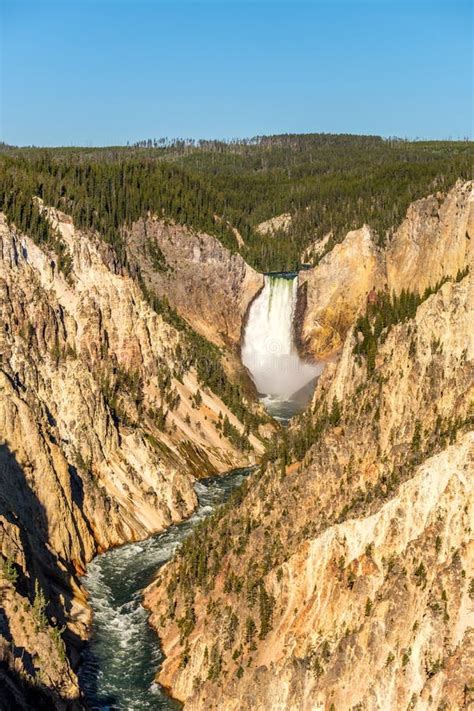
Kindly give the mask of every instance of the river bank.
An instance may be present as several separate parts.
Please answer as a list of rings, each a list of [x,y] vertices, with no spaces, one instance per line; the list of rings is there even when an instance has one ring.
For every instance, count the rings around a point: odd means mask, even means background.
[[[91,639],[84,653],[80,674],[81,686],[91,709],[102,711],[120,709],[131,711],[177,711],[182,705],[168,696],[165,690],[153,681],[163,658],[158,639],[148,624],[148,612],[142,607],[142,591],[152,581],[160,567],[170,559],[184,539],[201,520],[207,516],[232,493],[252,470],[248,469],[233,470],[226,475],[203,480],[194,485],[200,506],[189,519],[143,541],[122,546],[95,557],[83,579],[93,613],[93,625]]]

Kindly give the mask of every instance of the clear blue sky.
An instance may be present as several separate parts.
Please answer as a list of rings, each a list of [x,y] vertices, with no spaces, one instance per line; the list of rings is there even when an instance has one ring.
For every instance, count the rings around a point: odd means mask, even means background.
[[[90,145],[119,144],[150,137],[236,137],[285,132],[343,132],[420,137],[462,137],[472,133],[472,19],[469,1],[460,0],[340,0],[303,2],[299,0],[226,1],[131,0],[1,0],[1,91],[0,138],[6,142],[22,145]]]

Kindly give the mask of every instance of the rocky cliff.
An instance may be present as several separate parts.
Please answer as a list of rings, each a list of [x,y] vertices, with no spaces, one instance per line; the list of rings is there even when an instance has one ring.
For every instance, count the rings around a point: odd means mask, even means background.
[[[429,286],[438,282],[444,277],[454,275],[472,261],[474,250],[474,203],[473,182],[459,183],[445,196],[437,195],[428,197],[412,204],[408,210],[406,218],[391,239],[386,256],[386,267],[388,287],[391,291],[400,292],[403,288],[421,292]]]
[[[400,321],[379,335],[373,371],[358,352],[355,331],[350,329],[338,363],[329,365],[320,381],[311,408],[290,431],[277,459],[252,476],[232,504],[196,533],[172,563],[167,565],[147,592],[146,601],[167,656],[158,679],[191,710],[306,711],[314,709],[462,709],[472,704],[472,668],[474,592],[472,521],[474,446],[472,405],[474,393],[474,284],[469,274],[458,283],[448,281],[418,307],[414,316]]]
[[[349,232],[341,244],[337,244],[329,254],[313,269],[302,271],[299,275],[298,314],[298,337],[304,352],[323,358],[331,355],[342,346],[343,339],[370,290],[375,286],[381,288],[383,284],[384,274],[383,258],[380,250],[376,247],[374,238],[368,226],[364,225],[361,229]]]
[[[314,264],[319,262],[326,252],[330,250],[331,241],[333,237],[332,231],[328,233],[318,240],[311,242],[303,251],[300,257],[300,261],[304,264]]]
[[[340,349],[346,334],[355,317],[365,306],[367,296],[372,289],[399,293],[403,289],[419,293],[448,276],[454,276],[473,260],[474,220],[472,182],[458,182],[447,195],[431,196],[417,201],[411,205],[404,220],[397,230],[388,238],[385,248],[377,247],[375,237],[368,226],[348,233],[344,240],[323,257],[316,267],[300,273],[297,332],[302,351],[319,359],[332,355]]]
[[[95,236],[76,231],[69,217],[51,209],[48,217],[58,231],[68,258],[68,270],[60,271],[55,255],[17,231],[0,216],[0,553],[1,614],[0,619],[0,707],[27,708],[31,696],[33,708],[64,707],[81,699],[74,670],[80,641],[88,635],[89,615],[79,578],[94,553],[124,542],[143,538],[189,515],[197,503],[193,487],[194,478],[253,462],[264,446],[259,439],[244,432],[244,426],[219,396],[202,382],[200,372],[213,366],[185,332],[178,330],[150,307],[135,280],[110,268],[110,253]]]
[[[262,235],[273,235],[279,231],[287,232],[288,231],[292,221],[292,217],[291,213],[284,213],[264,221],[256,226],[256,231]]]
[[[204,233],[198,233],[188,227],[176,225],[151,217],[135,223],[128,236],[127,245],[131,258],[139,267],[142,276],[148,288],[161,297],[165,297],[176,310],[192,327],[209,340],[217,344],[235,347],[239,345],[243,323],[250,303],[263,286],[263,276],[251,268],[238,253],[232,254],[216,238]]]

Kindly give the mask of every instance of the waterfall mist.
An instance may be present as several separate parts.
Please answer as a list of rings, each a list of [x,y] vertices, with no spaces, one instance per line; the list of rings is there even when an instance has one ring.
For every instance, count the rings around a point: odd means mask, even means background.
[[[297,351],[293,335],[293,322],[297,291],[297,279],[293,276],[265,276],[264,288],[251,305],[245,330],[241,353],[243,363],[248,369],[264,404],[271,414],[282,419],[290,417],[307,404],[313,391],[315,380],[322,370],[322,365],[302,361]]]

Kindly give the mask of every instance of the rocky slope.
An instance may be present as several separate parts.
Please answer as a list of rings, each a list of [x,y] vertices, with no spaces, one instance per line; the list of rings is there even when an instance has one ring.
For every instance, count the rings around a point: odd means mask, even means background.
[[[328,233],[318,240],[311,242],[303,251],[300,257],[301,264],[316,264],[329,249],[330,247],[330,242],[333,237],[332,231]]]
[[[472,701],[474,589],[472,520],[474,453],[473,416],[474,380],[474,283],[468,274],[458,283],[449,281],[419,306],[414,317],[398,323],[380,335],[373,371],[369,371],[364,357],[357,354],[354,330],[349,331],[338,364],[329,364],[315,394],[313,406],[282,443],[277,460],[252,477],[233,502],[197,531],[173,562],[167,565],[147,592],[146,604],[152,611],[151,623],[159,632],[167,658],[158,678],[191,710],[258,711],[329,709],[467,708]]]
[[[366,224],[360,229],[348,233],[344,241],[336,246],[314,269],[306,270],[299,273],[298,314],[297,324],[301,324],[298,333],[303,352],[314,353],[319,359],[331,355],[341,347],[343,339],[368,293],[374,286],[381,287],[383,283],[384,273],[382,254],[375,244],[374,237]]]
[[[254,435],[244,435],[244,426],[217,395],[200,381],[196,356],[185,333],[170,325],[148,305],[134,279],[114,271],[110,252],[98,239],[75,230],[69,217],[49,209],[49,219],[59,230],[71,262],[67,277],[58,268],[54,256],[8,225],[0,215],[0,553],[1,612],[0,617],[0,707],[27,708],[31,694],[34,708],[51,708],[52,698],[58,708],[79,702],[80,695],[74,670],[80,641],[88,634],[89,616],[79,577],[95,552],[127,541],[140,539],[189,515],[197,503],[192,481],[197,477],[253,462],[264,446]]]
[[[365,306],[367,296],[372,289],[386,289],[398,293],[403,289],[418,292],[448,276],[454,276],[472,260],[474,233],[474,219],[472,182],[458,182],[446,196],[432,196],[419,200],[411,205],[403,222],[390,238],[385,249],[377,248],[375,239],[368,226],[349,233],[344,240],[323,257],[316,267],[300,273],[297,331],[302,350],[308,354],[321,358],[333,354],[339,350],[355,315]]]
[[[256,230],[259,234],[266,235],[272,235],[279,231],[283,231],[284,232],[288,231],[292,221],[292,215],[289,213],[284,213],[264,221],[256,226]]]
[[[399,292],[403,288],[421,292],[429,286],[438,282],[445,276],[454,275],[472,261],[474,233],[474,205],[473,182],[459,183],[445,196],[430,196],[411,205],[407,212],[406,218],[394,234],[387,251],[386,261],[387,283],[391,291]]]
[[[216,238],[204,233],[198,233],[188,228],[151,217],[135,223],[128,236],[127,245],[131,258],[139,267],[142,276],[148,288],[161,297],[166,297],[169,302],[192,327],[213,343],[235,347],[239,345],[243,323],[250,303],[263,286],[263,276],[251,268],[238,253],[232,254]]]

